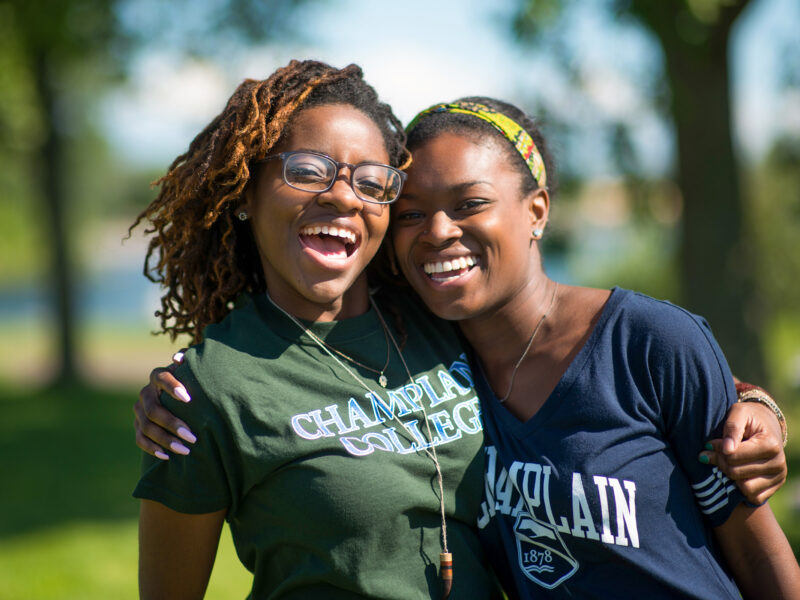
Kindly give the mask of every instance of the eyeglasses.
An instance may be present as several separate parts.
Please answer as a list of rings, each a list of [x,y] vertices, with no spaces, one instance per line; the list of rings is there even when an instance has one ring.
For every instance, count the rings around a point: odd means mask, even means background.
[[[356,196],[362,200],[370,203],[387,204],[394,202],[399,196],[406,177],[405,173],[393,167],[379,163],[365,162],[354,165],[349,163],[339,162],[324,154],[305,151],[289,151],[265,157],[258,163],[278,158],[283,162],[282,176],[285,183],[294,189],[315,193],[324,193],[332,188],[341,168],[347,166],[350,170],[349,183]]]

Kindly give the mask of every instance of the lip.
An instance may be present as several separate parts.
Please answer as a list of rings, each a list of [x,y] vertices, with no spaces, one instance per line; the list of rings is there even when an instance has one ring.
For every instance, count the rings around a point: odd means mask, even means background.
[[[357,254],[362,242],[362,235],[358,229],[350,224],[325,221],[310,223],[299,228],[298,237],[301,247],[306,255],[325,267],[338,270],[344,268],[352,262]]]

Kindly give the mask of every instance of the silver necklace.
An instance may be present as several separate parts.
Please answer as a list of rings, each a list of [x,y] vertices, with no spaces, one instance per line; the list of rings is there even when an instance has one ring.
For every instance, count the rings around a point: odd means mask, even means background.
[[[444,502],[443,476],[434,445],[429,442],[433,439],[430,427],[430,423],[424,405],[420,403],[425,421],[428,438],[423,446],[423,450],[434,462],[439,490],[439,504],[442,526],[442,539],[443,551],[440,555],[440,574],[445,582],[445,588],[449,594],[448,583],[452,585],[452,555],[449,551],[447,540],[446,514]],[[337,357],[323,341],[306,327],[295,317],[280,306],[266,292],[266,296],[270,303],[288,318],[323,350],[345,371],[360,385],[369,393],[375,393],[359,376]],[[369,295],[369,301],[380,321],[385,334],[389,338],[397,353],[406,372],[409,383],[414,383],[414,379],[406,362],[400,348],[373,298]],[[414,440],[416,436],[404,422],[394,415],[394,418]],[[449,575],[450,579],[444,579]],[[426,446],[430,446],[430,450]]]
[[[332,346],[318,336],[312,331],[306,328],[292,315],[279,306],[272,300],[271,296],[267,293],[267,297],[270,302],[292,320],[314,341],[325,349],[333,352],[339,356],[352,363],[379,375],[377,381],[382,388],[386,388],[388,384],[388,380],[385,373],[390,361],[390,354],[391,346],[389,340],[390,333],[383,320],[382,316],[378,313],[383,326],[383,331],[386,344],[386,358],[383,367],[379,370],[368,366],[360,362]],[[370,296],[370,303],[375,307]]]
[[[538,332],[543,323],[549,314],[554,305],[559,284],[556,282],[549,306],[536,325],[522,354],[514,367],[511,375],[508,389],[506,394],[502,398],[498,398],[500,403],[504,403],[511,395],[513,387],[514,379],[518,369],[527,355]]]

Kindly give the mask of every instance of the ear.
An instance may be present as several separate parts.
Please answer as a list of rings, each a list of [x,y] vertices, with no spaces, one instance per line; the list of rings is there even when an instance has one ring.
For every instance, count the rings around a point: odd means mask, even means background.
[[[528,194],[525,200],[530,221],[531,239],[536,240],[541,238],[548,221],[549,215],[549,196],[545,188],[540,188]]]
[[[256,190],[256,182],[252,177],[246,185],[241,198],[234,210],[234,214],[241,219],[242,212],[246,214],[248,218],[254,214]]]

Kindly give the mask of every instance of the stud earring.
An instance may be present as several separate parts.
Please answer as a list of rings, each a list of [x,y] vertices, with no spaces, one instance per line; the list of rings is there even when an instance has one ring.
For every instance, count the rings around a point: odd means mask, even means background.
[[[249,217],[249,216],[246,210],[241,210],[237,215],[240,221],[246,221]]]
[[[537,229],[533,229],[532,233],[533,239],[538,240],[542,238],[543,234],[543,229],[539,228],[535,228]]]

